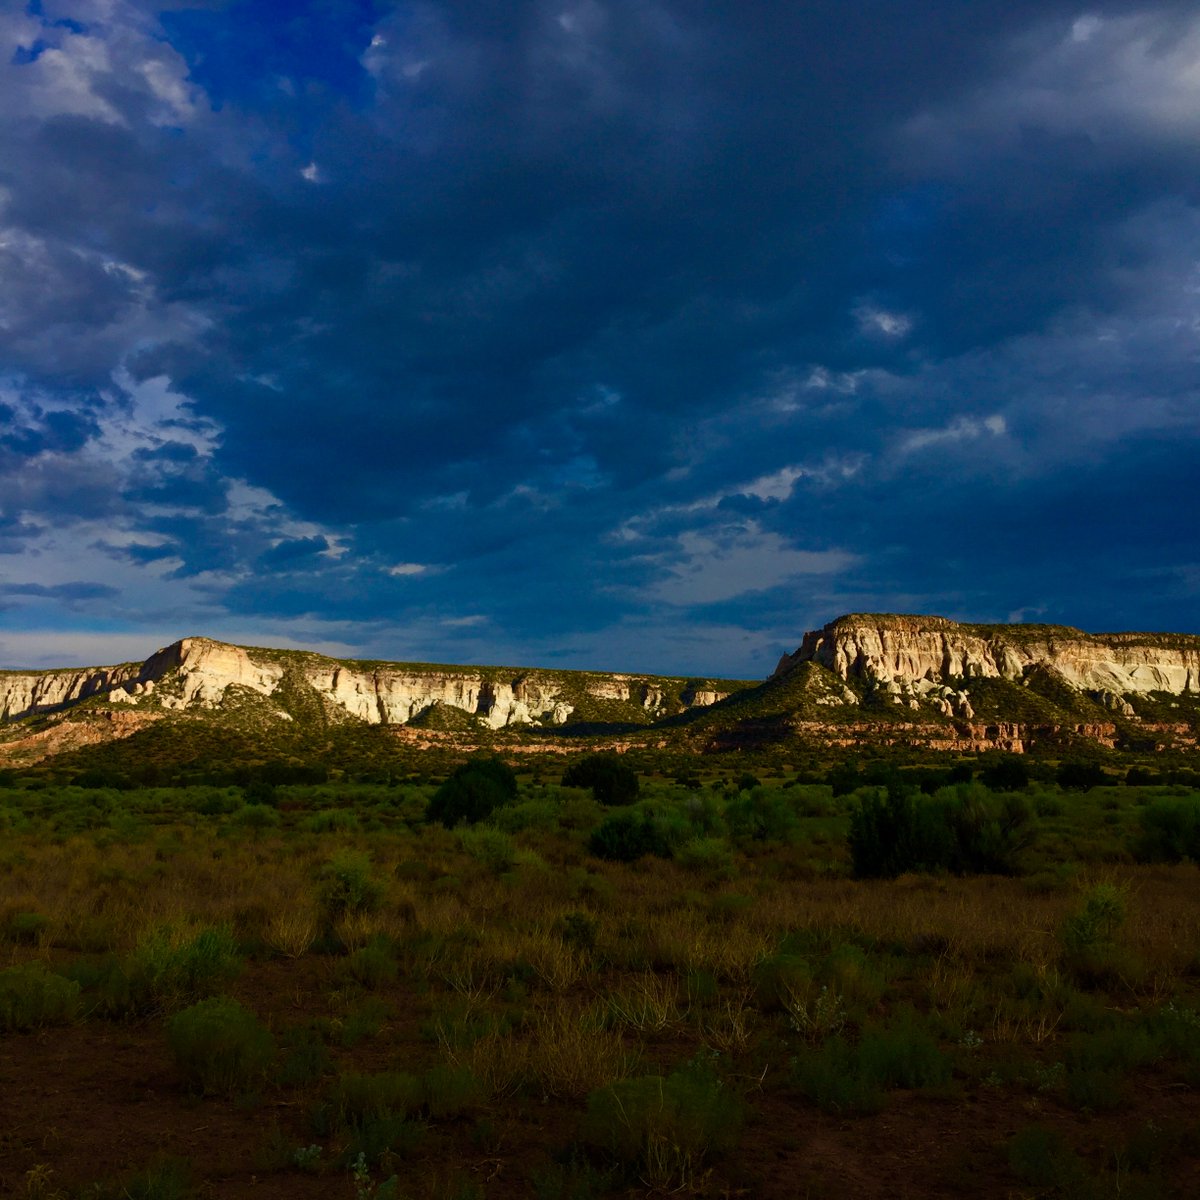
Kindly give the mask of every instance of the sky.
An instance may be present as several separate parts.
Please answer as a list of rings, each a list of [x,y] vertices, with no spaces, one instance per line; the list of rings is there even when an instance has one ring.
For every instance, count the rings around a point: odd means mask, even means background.
[[[1089,630],[1200,630],[1200,13],[1194,3],[1061,3],[1057,0],[754,0],[0,0],[0,667],[90,664],[138,659],[183,635],[314,649],[349,657],[761,677],[810,630],[849,610],[935,613],[963,620],[1060,622]]]

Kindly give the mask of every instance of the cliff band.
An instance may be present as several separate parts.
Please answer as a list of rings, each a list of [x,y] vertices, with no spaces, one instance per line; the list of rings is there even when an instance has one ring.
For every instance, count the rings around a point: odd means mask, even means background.
[[[304,687],[345,715],[373,724],[403,724],[439,705],[465,711],[495,730],[513,724],[562,725],[589,701],[633,706],[651,718],[714,703],[730,693],[719,681],[692,681],[653,676],[395,664],[372,664],[337,660],[306,652],[258,650],[195,637],[186,638],[158,651],[143,663],[60,671],[0,673],[0,719],[11,721],[39,713],[55,713],[96,696],[110,703],[178,709],[215,708],[233,694],[253,693],[268,698],[286,688]]]
[[[1045,672],[1124,717],[1135,715],[1128,697],[1200,693],[1200,637],[1168,634],[1119,633],[1091,635],[1070,627],[1043,625],[968,625],[937,617],[851,614],[806,635],[796,653],[783,657],[774,675],[778,678],[806,662],[816,663],[847,682],[852,680],[889,695],[896,703],[915,708],[927,700],[947,715],[971,717],[970,680],[998,679],[1025,685],[1037,671]],[[847,690],[844,699],[852,704],[858,698]]]

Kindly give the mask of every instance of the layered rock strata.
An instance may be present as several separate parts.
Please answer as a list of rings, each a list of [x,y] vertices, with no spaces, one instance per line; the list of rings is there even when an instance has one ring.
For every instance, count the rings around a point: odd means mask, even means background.
[[[512,725],[562,725],[576,712],[581,699],[631,704],[651,718],[718,701],[730,692],[702,683],[648,676],[346,662],[308,653],[260,651],[201,638],[186,638],[157,652],[143,663],[69,671],[0,673],[0,719],[13,720],[34,714],[60,711],[92,697],[103,696],[108,702],[175,709],[212,708],[222,703],[233,688],[271,698],[288,686],[304,685],[340,713],[373,724],[405,724],[434,705],[448,705],[472,714],[493,730]]]
[[[999,679],[1027,686],[1037,671],[1048,674],[1120,716],[1135,716],[1129,697],[1200,694],[1200,636],[1129,633],[1091,635],[1069,627],[1033,625],[968,625],[937,617],[852,614],[806,634],[798,651],[781,659],[774,675],[783,676],[803,662],[817,663],[845,681],[890,697],[895,703],[916,709],[925,701],[945,715],[970,720],[974,715],[970,698],[972,680]],[[845,703],[856,703],[859,697],[847,689]]]

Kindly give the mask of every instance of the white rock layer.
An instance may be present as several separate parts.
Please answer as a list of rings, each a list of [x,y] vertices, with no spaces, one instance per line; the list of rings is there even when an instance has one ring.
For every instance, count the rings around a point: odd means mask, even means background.
[[[301,679],[321,697],[350,716],[372,724],[404,724],[434,704],[450,705],[472,714],[494,730],[513,724],[564,724],[575,709],[563,693],[562,676],[534,671],[515,672],[509,677],[490,669],[355,665],[312,654],[297,658]],[[203,638],[186,638],[155,653],[146,663],[42,673],[0,672],[0,719],[12,720],[40,712],[53,712],[101,693],[111,702],[134,705],[149,697],[168,709],[211,708],[221,703],[232,685],[270,698],[283,684],[287,670],[278,657]],[[576,675],[582,690],[596,699],[635,704],[652,715],[715,702],[729,693],[710,689],[671,689],[671,681],[645,676],[613,675]]]
[[[1127,633],[1092,635],[1059,626],[964,626],[939,617],[845,616],[817,631],[806,634],[798,651],[781,659],[776,675],[806,661],[818,663],[843,679],[868,683],[889,694],[896,703],[914,707],[924,698],[944,713],[969,718],[972,714],[968,696],[969,681],[974,678],[999,678],[1021,683],[1035,667],[1049,668],[1080,692],[1090,695],[1115,713],[1130,717],[1135,712],[1125,697],[1161,693],[1200,693],[1200,637]]]

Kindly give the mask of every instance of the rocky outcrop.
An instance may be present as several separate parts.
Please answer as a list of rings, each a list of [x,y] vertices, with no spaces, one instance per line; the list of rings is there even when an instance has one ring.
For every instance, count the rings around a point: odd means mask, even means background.
[[[160,650],[141,664],[42,673],[0,672],[0,718],[7,721],[65,709],[96,696],[111,704],[179,710],[215,708],[233,694],[254,694],[279,701],[298,687],[327,705],[332,713],[374,724],[404,724],[434,705],[448,705],[472,715],[491,730],[513,725],[562,725],[588,700],[633,707],[651,719],[720,700],[730,693],[713,686],[713,682],[636,675],[366,663],[336,660],[314,654],[245,648],[193,636]]]
[[[1194,747],[1200,734],[1200,636],[1138,634],[1091,635],[1067,627],[1028,625],[966,625],[936,617],[850,615],[807,635],[796,653],[784,656],[772,678],[754,689],[736,682],[626,674],[351,661],[304,652],[240,647],[196,636],[177,641],[141,663],[51,672],[0,672],[0,719],[6,722],[53,713],[99,717],[102,712],[133,716],[212,710],[251,719],[351,721],[410,728],[413,736],[463,741],[508,727],[586,726],[590,735],[607,736],[669,717],[679,717],[660,728],[674,736],[714,737],[713,746],[748,745],[800,736],[835,745],[897,741],[943,749],[1022,749],[1083,739],[1107,745]],[[9,743],[25,734],[12,727],[3,735]]]
[[[6,739],[0,746],[0,764],[7,766],[23,766],[86,746],[110,742],[131,736],[164,717],[160,711],[122,711],[109,709],[88,713],[86,719],[72,720],[70,716],[46,727],[27,732],[16,726],[17,736]]]
[[[373,724],[404,724],[432,705],[448,705],[473,714],[494,730],[513,724],[563,724],[570,716],[574,707],[564,701],[552,681],[528,674],[499,680],[465,670],[422,671],[415,669],[381,668],[364,672],[340,664],[331,669],[311,668],[304,672],[305,682],[354,717]]]
[[[1200,694],[1200,637],[1128,633],[1091,635],[1069,627],[1029,625],[967,625],[936,617],[850,614],[806,635],[797,652],[782,659],[775,675],[784,675],[804,661],[817,663],[840,677],[914,709],[926,702],[945,715],[971,719],[971,681],[992,678],[1025,685],[1036,671],[1047,673],[1121,717],[1136,715],[1128,698],[1161,694]]]
[[[136,680],[141,669],[141,664],[126,664],[121,666],[89,668],[42,673],[24,672],[0,672],[0,720],[6,721],[33,714],[55,712],[93,696],[124,687]]]
[[[1116,745],[1117,731],[1114,725],[1092,724],[1038,726],[1012,722],[938,724],[916,720],[882,724],[866,720],[852,720],[835,723],[797,719],[782,728],[776,726],[766,731],[745,725],[723,729],[713,735],[707,749],[716,751],[755,748],[769,742],[780,744],[794,739],[840,749],[899,745],[941,752],[980,754],[991,750],[1023,754],[1035,744],[1050,741],[1060,744],[1088,741],[1111,747]]]

